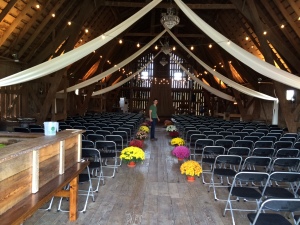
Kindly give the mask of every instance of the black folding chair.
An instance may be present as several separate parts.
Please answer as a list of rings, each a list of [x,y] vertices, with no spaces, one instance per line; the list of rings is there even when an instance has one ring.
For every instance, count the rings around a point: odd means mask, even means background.
[[[215,146],[222,146],[225,148],[225,152],[226,151],[230,148],[234,146],[234,141],[229,139],[219,139],[215,141]]]
[[[278,150],[276,151],[278,152],[276,152],[274,157],[277,158],[281,158],[285,157],[288,158],[299,157],[299,149],[291,148],[282,148]]]
[[[242,157],[241,156],[233,155],[220,155],[216,157],[211,175],[210,183],[209,184],[208,190],[209,192],[211,187],[213,188],[214,196],[215,201],[220,200],[222,200],[217,198],[216,188],[219,188],[230,187],[231,185],[229,178],[233,178],[237,173],[240,169],[242,161]],[[219,177],[220,181],[220,183],[215,183],[215,176]],[[224,176],[227,180],[227,185],[224,185],[223,178]]]
[[[223,214],[224,217],[226,213],[225,212],[230,211],[233,224],[235,224],[234,214],[233,211],[237,211],[241,212],[246,211],[256,211],[258,208],[260,203],[263,196],[261,192],[254,186],[250,186],[249,183],[255,183],[255,182],[260,184],[265,182],[268,178],[269,177],[268,173],[264,172],[245,172],[243,171],[236,174],[232,183],[231,187],[228,188],[229,192],[228,198],[225,207]],[[232,200],[232,196],[239,199],[240,198],[255,200],[256,204],[256,206],[252,208],[249,208],[250,204],[249,204],[248,208],[244,207],[245,208],[234,208],[233,205],[233,201],[237,201],[236,200]]]
[[[210,139],[197,139],[196,143],[195,141],[195,146],[192,153],[193,155],[194,160],[196,160],[196,156],[198,155],[202,155],[202,150],[203,152],[204,147],[208,146],[212,146],[214,145],[214,141]]]
[[[237,147],[246,147],[250,149],[252,149],[254,144],[253,141],[249,140],[240,140],[236,141],[234,146]]]
[[[270,167],[271,161],[272,163],[272,158],[270,157],[252,156],[250,156],[245,159],[241,168],[241,171],[250,172],[268,172]]]
[[[254,156],[269,157],[273,158],[272,157],[274,156],[275,150],[274,148],[257,148],[253,149],[253,150],[251,155]]]
[[[264,190],[264,197],[267,198],[296,198],[297,196],[297,192],[299,187],[300,181],[300,173],[298,172],[274,172],[270,174],[270,175],[267,182],[267,185]],[[262,191],[262,187],[258,188]]]
[[[281,212],[287,212],[292,213],[300,210],[300,199],[283,199],[271,198],[273,199],[268,199],[264,201],[263,201],[258,210],[256,213],[251,213],[247,214],[247,216],[251,224],[252,225],[264,225],[268,224],[277,225],[289,225],[291,224],[289,220],[281,214],[278,213]],[[299,223],[299,218],[298,221],[294,221],[294,223],[298,225]],[[267,213],[266,211],[271,211],[271,213]]]
[[[104,186],[104,180],[102,166],[102,162],[100,153],[97,149],[93,147],[91,148],[87,147],[83,147],[82,150],[82,158],[84,158],[86,160],[90,161],[89,168],[92,170],[91,173],[93,176],[91,177],[92,181],[93,179],[97,180],[97,185],[95,190],[92,191],[97,192],[99,191],[100,181],[102,180]]]
[[[221,146],[206,146],[203,148],[202,155],[200,164],[202,167],[202,171],[203,171],[201,175],[203,184],[209,184],[209,183],[205,181],[204,174],[211,174],[212,169],[215,162],[215,158],[219,155],[224,155],[225,153],[225,148]],[[210,167],[207,169],[203,168],[207,165]]]
[[[103,175],[103,177],[114,177],[117,170],[118,165],[117,164],[117,152],[116,143],[113,141],[96,141],[95,144],[95,148],[99,150],[102,160],[105,160],[104,165],[102,162],[102,166],[103,168],[105,167],[113,169],[113,171],[112,175],[109,176]],[[111,159],[112,159],[113,162],[110,164],[108,164],[108,160]]]
[[[254,149],[257,148],[273,148],[274,143],[271,141],[264,141],[260,140],[255,142],[253,147]]]

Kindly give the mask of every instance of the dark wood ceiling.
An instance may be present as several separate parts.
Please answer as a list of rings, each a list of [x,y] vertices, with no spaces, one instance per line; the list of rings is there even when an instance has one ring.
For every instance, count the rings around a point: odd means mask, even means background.
[[[147,4],[150,0],[112,0],[108,1],[100,0],[40,0],[36,1],[30,0],[0,0],[1,11],[0,16],[0,61],[14,61],[18,59],[24,69],[38,64],[71,50],[91,40],[112,28],[132,15]],[[280,68],[300,75],[300,19],[300,0],[185,0],[184,2],[206,22],[229,39],[261,59],[265,59],[265,53],[266,44],[261,43],[266,42],[271,51],[272,58]],[[180,10],[172,0],[164,0],[141,19],[109,43],[65,69],[70,79],[74,83],[81,79],[86,79],[86,75],[97,61],[101,61],[97,70],[93,74],[104,70],[128,57],[137,50],[136,43],[146,44],[164,28],[160,23],[161,14],[166,12],[168,7],[176,8],[176,13],[180,18],[180,24],[171,30],[187,47],[193,46],[195,54],[210,66],[215,68],[222,73],[230,77],[227,70],[223,67],[230,60],[238,75],[243,78],[235,80],[256,89],[258,77],[269,81],[224,51],[189,20],[187,16]],[[193,61],[178,45],[175,53],[179,54],[192,64],[195,70],[214,86],[211,75],[205,75],[203,68]],[[175,41],[169,38],[171,46],[176,45]],[[119,39],[124,40],[122,45],[118,44]],[[267,35],[262,35],[263,31],[267,31]],[[153,47],[147,51],[155,51]],[[212,43],[212,48],[207,47]],[[88,34],[84,30],[88,28]],[[71,25],[67,25],[70,20]],[[284,24],[284,28],[279,27]]]

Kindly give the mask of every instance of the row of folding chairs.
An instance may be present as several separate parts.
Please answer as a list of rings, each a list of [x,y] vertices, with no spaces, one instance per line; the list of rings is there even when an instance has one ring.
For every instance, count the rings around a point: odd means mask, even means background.
[[[235,224],[234,211],[243,212],[248,212],[247,217],[251,224],[290,224],[290,217],[294,224],[299,224],[299,216],[295,216],[294,213],[300,210],[300,200],[297,192],[299,188],[300,173],[296,172],[274,172],[270,174],[262,172],[241,171],[235,174],[232,183],[228,188],[229,192],[223,213],[223,217],[229,210],[232,220],[232,224]],[[245,199],[242,203],[237,201],[237,199]],[[291,213],[291,215],[286,216],[286,212]],[[277,185],[273,185],[276,181]]]
[[[200,155],[201,156],[203,149],[207,146],[219,146],[223,147],[226,151],[231,148],[233,147],[244,148],[248,148],[251,152],[255,149],[272,149],[276,152],[280,149],[292,149],[299,150],[300,148],[300,142],[293,143],[288,141],[278,141],[274,143],[270,141],[258,141],[254,142],[250,140],[238,140],[234,142],[233,140],[227,139],[219,139],[215,140],[211,139],[198,139],[194,141],[196,142],[191,141],[188,146],[189,146],[191,154],[190,156],[191,160],[192,158],[196,160],[196,157]]]

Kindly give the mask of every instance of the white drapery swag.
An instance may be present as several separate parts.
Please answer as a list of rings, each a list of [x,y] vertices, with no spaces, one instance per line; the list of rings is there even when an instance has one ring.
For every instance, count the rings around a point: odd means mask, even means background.
[[[79,89],[87,86],[93,83],[97,82],[108,75],[113,73],[130,62],[145,51],[146,50],[158,40],[166,31],[167,30],[164,30],[143,47],[140,49],[135,53],[121,62],[115,66],[109,69],[98,75],[80,83],[70,87],[65,90],[68,92],[74,91],[77,89]],[[65,91],[60,91],[57,93],[62,93]]]
[[[48,75],[61,69],[75,62],[96,50],[114,38],[125,30],[147,13],[159,3],[163,0],[152,0],[151,2],[132,16],[107,32],[87,43],[58,57],[25,70],[4,78],[0,80],[0,86],[7,86],[21,83],[36,79]]]
[[[259,73],[271,79],[295,88],[300,90],[300,77],[277,68],[269,63],[263,61],[258,58],[232,42],[228,43],[229,39],[224,36],[215,30],[205,22],[196,14],[185,4],[180,0],[174,0],[179,7],[194,24],[205,33],[220,46],[229,53],[237,59],[244,63],[244,64],[248,66]]]
[[[175,63],[181,67],[181,69],[185,71],[185,73],[187,73],[190,78],[194,80],[194,81],[200,85],[205,89],[211,93],[221,98],[229,101],[233,101],[235,100],[234,97],[231,96],[216,89],[204,83],[199,79],[197,78],[192,74],[181,64],[169,53],[170,57]]]
[[[102,89],[98,91],[92,93],[92,96],[100,95],[115,89],[126,83],[135,77],[136,75],[144,70],[161,52],[161,51],[159,52],[145,65],[133,74],[130,76],[121,81],[120,81],[117,83],[108,87]]]
[[[209,72],[220,79],[221,80],[228,85],[237,90],[245,94],[258,98],[271,101],[278,101],[278,99],[267,95],[256,91],[252,89],[245,87],[237,83],[222,75],[210,67],[202,61],[187,48],[181,43],[169,29],[165,27],[165,28],[172,38],[189,54],[201,65]]]

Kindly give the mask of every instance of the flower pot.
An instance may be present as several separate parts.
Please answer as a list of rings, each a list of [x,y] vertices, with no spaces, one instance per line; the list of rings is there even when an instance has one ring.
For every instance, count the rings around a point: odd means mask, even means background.
[[[178,161],[183,161],[185,159],[183,158],[178,158]]]
[[[195,176],[187,176],[187,181],[190,182],[194,182],[195,180]]]
[[[137,164],[133,161],[131,161],[126,165],[129,167],[135,167],[136,165]]]

